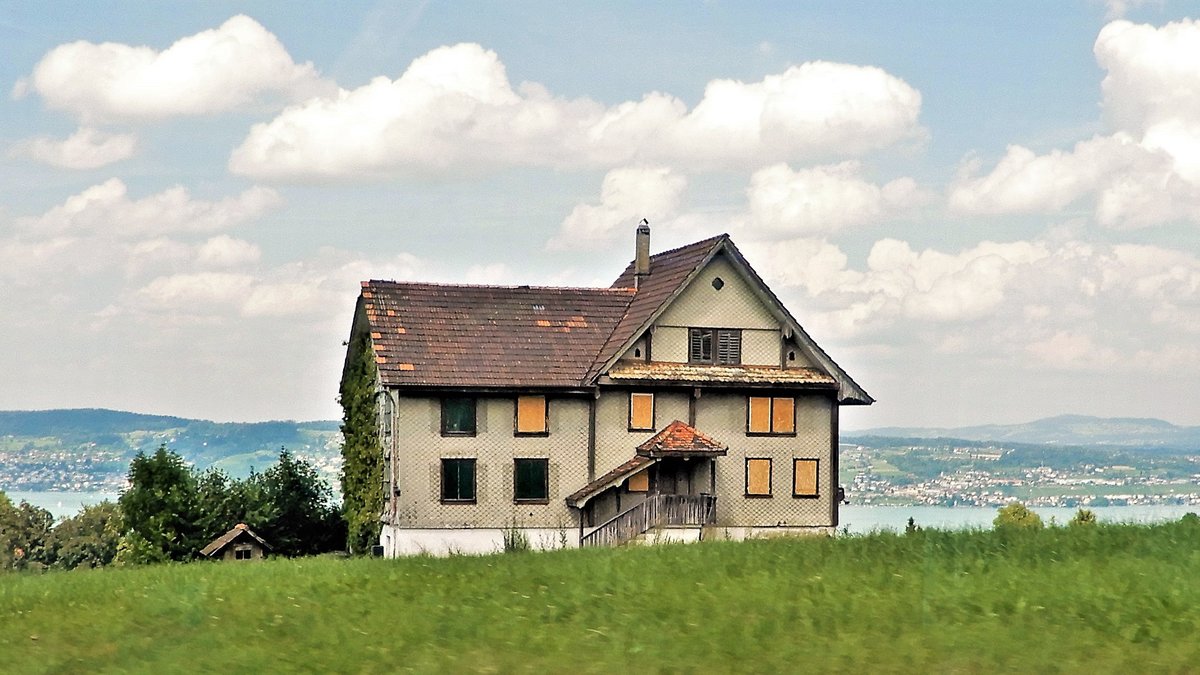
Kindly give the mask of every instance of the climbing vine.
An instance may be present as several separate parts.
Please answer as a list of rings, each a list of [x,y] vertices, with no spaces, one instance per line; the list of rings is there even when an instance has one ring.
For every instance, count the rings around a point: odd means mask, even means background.
[[[363,553],[378,542],[383,501],[382,481],[383,475],[383,452],[378,430],[376,399],[378,372],[369,338],[364,334],[358,340],[343,380],[340,397],[343,413],[342,433],[343,437],[342,453],[343,461],[341,476],[344,515],[347,525],[347,546],[352,553]]]

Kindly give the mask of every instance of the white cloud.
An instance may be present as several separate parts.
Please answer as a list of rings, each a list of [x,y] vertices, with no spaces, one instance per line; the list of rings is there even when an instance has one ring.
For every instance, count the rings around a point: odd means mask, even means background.
[[[1097,345],[1089,335],[1063,330],[1045,339],[1029,344],[1025,350],[1037,359],[1041,366],[1064,370],[1110,370],[1119,362],[1120,357],[1116,351],[1110,347]]]
[[[583,204],[576,206],[563,222],[558,233],[547,243],[550,250],[593,249],[612,243],[619,237],[625,235],[644,217],[655,224],[676,214],[687,180],[667,167],[630,167],[610,171],[603,180],[600,204]]]
[[[261,250],[259,246],[247,241],[233,238],[227,235],[221,235],[205,241],[197,250],[197,261],[200,265],[208,267],[234,267],[257,262],[261,256]]]
[[[15,156],[25,156],[39,162],[60,168],[83,170],[99,168],[132,157],[136,147],[136,136],[132,134],[109,134],[90,127],[82,127],[73,134],[62,140],[46,137],[39,137],[20,142],[13,147],[11,154]]]
[[[16,98],[36,91],[49,107],[69,111],[86,122],[160,118],[183,115],[202,115],[223,112],[262,102],[272,96],[287,101],[300,100],[328,90],[332,86],[322,82],[311,63],[296,64],[277,38],[253,19],[238,14],[218,27],[183,38],[161,52],[145,46],[79,41],[55,47],[38,62],[28,80],[19,81],[12,91]]]
[[[769,234],[782,238],[832,233],[843,228],[875,222],[928,201],[911,178],[901,178],[880,186],[863,180],[860,162],[849,161],[834,165],[813,167],[794,171],[785,164],[777,164],[754,172],[747,190],[751,227],[757,235]]]
[[[415,60],[397,80],[379,77],[366,85],[289,108],[269,123],[255,125],[246,139],[231,155],[229,166],[235,173],[280,179],[472,170],[505,165],[566,167],[687,162],[708,167],[760,165],[765,162],[860,154],[924,134],[918,124],[921,95],[906,83],[878,68],[823,62],[808,62],[750,84],[726,79],[710,81],[701,100],[691,112],[680,99],[658,92],[607,107],[588,99],[563,99],[532,82],[513,87],[497,54],[473,43],[436,48]]]
[[[141,199],[130,199],[126,185],[119,179],[113,178],[70,197],[62,204],[52,208],[41,216],[18,219],[18,224],[27,229],[42,232],[104,232],[114,236],[133,236],[174,232],[202,232],[222,230],[256,218],[280,203],[279,195],[269,188],[253,187],[236,196],[216,201],[195,200],[185,188],[177,186]]]
[[[960,214],[1057,213],[1076,204],[1088,204],[1098,224],[1113,228],[1137,228],[1181,221],[1200,223],[1200,22],[1185,19],[1159,28],[1122,21],[1110,22],[1099,34],[1094,49],[1097,62],[1108,72],[1102,84],[1105,115],[1116,128],[1115,133],[1078,143],[1071,151],[1055,150],[1041,156],[1022,146],[1010,146],[1004,158],[987,175],[975,177],[976,164],[970,162],[949,193],[950,210]]]

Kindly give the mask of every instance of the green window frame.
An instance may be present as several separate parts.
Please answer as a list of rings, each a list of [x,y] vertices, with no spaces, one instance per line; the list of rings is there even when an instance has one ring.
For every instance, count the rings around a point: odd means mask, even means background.
[[[476,399],[468,397],[446,397],[441,400],[441,436],[475,436],[477,430]]]
[[[549,495],[549,487],[548,482],[549,474],[548,459],[542,458],[519,458],[514,460],[514,502],[523,503],[548,503]]]
[[[474,503],[476,499],[476,458],[442,458],[441,463],[441,502],[446,503]]]

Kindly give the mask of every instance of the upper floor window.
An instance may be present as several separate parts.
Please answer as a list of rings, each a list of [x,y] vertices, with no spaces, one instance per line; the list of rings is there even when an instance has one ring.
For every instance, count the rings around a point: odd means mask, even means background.
[[[654,430],[654,393],[631,392],[630,397],[628,430],[633,431]]]
[[[472,436],[476,435],[476,400],[472,398],[458,397],[441,399],[441,433],[445,436],[459,435]]]
[[[689,363],[717,364],[741,364],[741,329],[691,328],[689,332]]]
[[[791,435],[795,433],[795,399],[790,397],[760,397],[752,396],[748,398],[747,434],[778,435]]]
[[[520,396],[516,399],[515,428],[515,435],[546,435],[548,431],[548,405],[546,397],[540,395],[534,396]]]

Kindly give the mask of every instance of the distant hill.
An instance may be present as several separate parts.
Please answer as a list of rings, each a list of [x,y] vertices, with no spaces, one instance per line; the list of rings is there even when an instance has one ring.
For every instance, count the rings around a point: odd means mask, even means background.
[[[215,466],[239,477],[253,469],[262,470],[274,463],[281,447],[315,462],[328,478],[337,475],[340,443],[339,421],[227,423],[100,409],[72,409],[33,411],[0,411],[0,489],[109,489],[123,478],[129,462],[138,451],[150,452],[164,444],[200,469]]]
[[[1186,449],[1200,449],[1200,427],[1178,426],[1160,419],[1146,418],[1106,418],[1077,415],[1060,415],[1021,424],[1003,425],[987,425],[947,428],[909,427],[883,427],[842,433],[843,438],[849,439],[874,436],[909,438],[952,438],[979,441],[1082,446],[1105,445],[1127,447]]]

